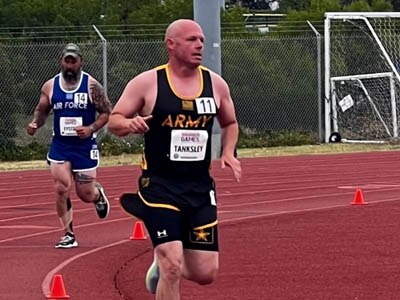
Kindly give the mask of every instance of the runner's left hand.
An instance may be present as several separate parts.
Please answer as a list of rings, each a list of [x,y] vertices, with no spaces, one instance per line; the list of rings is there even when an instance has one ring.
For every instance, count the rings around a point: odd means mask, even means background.
[[[82,139],[84,139],[90,137],[92,133],[93,133],[91,128],[89,127],[91,126],[79,126],[75,128],[75,132],[76,131],[78,136]]]
[[[241,178],[241,164],[239,160],[237,159],[232,155],[227,155],[223,154],[220,159],[221,164],[221,168],[223,168],[224,169],[227,164],[232,170],[235,178],[237,182],[239,182]]]

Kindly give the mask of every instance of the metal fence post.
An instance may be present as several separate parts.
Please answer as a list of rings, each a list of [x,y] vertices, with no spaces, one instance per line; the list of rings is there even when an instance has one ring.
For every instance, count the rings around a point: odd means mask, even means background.
[[[94,29],[100,38],[102,42],[103,48],[103,85],[105,93],[106,95],[107,93],[107,71],[108,73],[107,66],[107,41],[95,25],[92,25]]]
[[[317,95],[318,101],[318,137],[320,142],[323,142],[322,129],[322,102],[321,104],[322,99],[321,94],[322,90],[321,69],[321,35],[311,23],[310,21],[306,21],[316,35],[317,43],[317,85],[318,97]]]
[[[221,74],[221,39],[220,16],[220,12],[222,4],[221,1],[209,0],[193,0],[194,15],[194,19],[199,23],[203,30],[206,37],[205,48],[203,60],[203,64],[210,69],[219,74]],[[221,129],[219,124],[216,120],[213,127],[212,142],[212,159],[220,157],[221,147]]]

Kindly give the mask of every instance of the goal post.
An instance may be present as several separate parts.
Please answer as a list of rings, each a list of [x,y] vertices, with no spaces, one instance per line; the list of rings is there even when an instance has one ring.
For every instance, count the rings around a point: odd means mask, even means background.
[[[325,20],[325,108],[325,142],[330,142],[333,133],[343,137],[342,141],[387,141],[398,137],[398,112],[400,92],[400,13],[372,13],[355,12],[351,13],[325,13]]]
[[[332,77],[330,80],[330,85],[332,108],[332,131],[343,136],[342,141],[352,142],[363,141],[381,141],[393,139],[398,137],[398,133],[394,78],[392,72],[382,73]]]

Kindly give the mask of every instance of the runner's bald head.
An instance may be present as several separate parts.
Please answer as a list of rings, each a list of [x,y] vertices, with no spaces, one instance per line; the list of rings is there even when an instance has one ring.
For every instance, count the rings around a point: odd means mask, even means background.
[[[167,41],[167,39],[172,39],[182,34],[181,33],[194,28],[202,30],[201,29],[200,25],[196,22],[192,20],[188,19],[178,19],[170,24],[167,29],[165,35],[165,41]]]

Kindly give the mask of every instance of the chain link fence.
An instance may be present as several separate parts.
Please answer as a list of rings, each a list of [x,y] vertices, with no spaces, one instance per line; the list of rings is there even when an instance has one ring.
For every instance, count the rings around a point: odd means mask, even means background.
[[[317,89],[318,73],[317,38],[312,36],[297,37],[280,38],[268,37],[226,38],[221,40],[222,64],[222,74],[230,86],[232,97],[236,106],[237,115],[241,129],[245,132],[260,133],[271,131],[305,131],[316,137],[320,129],[318,123],[320,117],[318,87]],[[61,71],[59,62],[64,45],[70,40],[61,42],[16,43],[6,42],[0,45],[0,63],[2,67],[2,75],[0,79],[0,144],[14,143],[18,145],[28,144],[35,141],[41,144],[49,144],[52,132],[52,115],[33,138],[27,135],[25,129],[32,116],[35,107],[39,99],[41,87],[45,81]],[[159,40],[138,41],[132,40],[114,40],[106,42],[107,61],[104,61],[103,50],[105,44],[100,41],[79,42],[84,57],[84,70],[103,83],[106,79],[107,92],[112,103],[115,104],[129,80],[143,71],[165,63],[167,59],[164,42]],[[104,128],[99,137],[110,134]],[[105,73],[108,78],[103,78]]]

